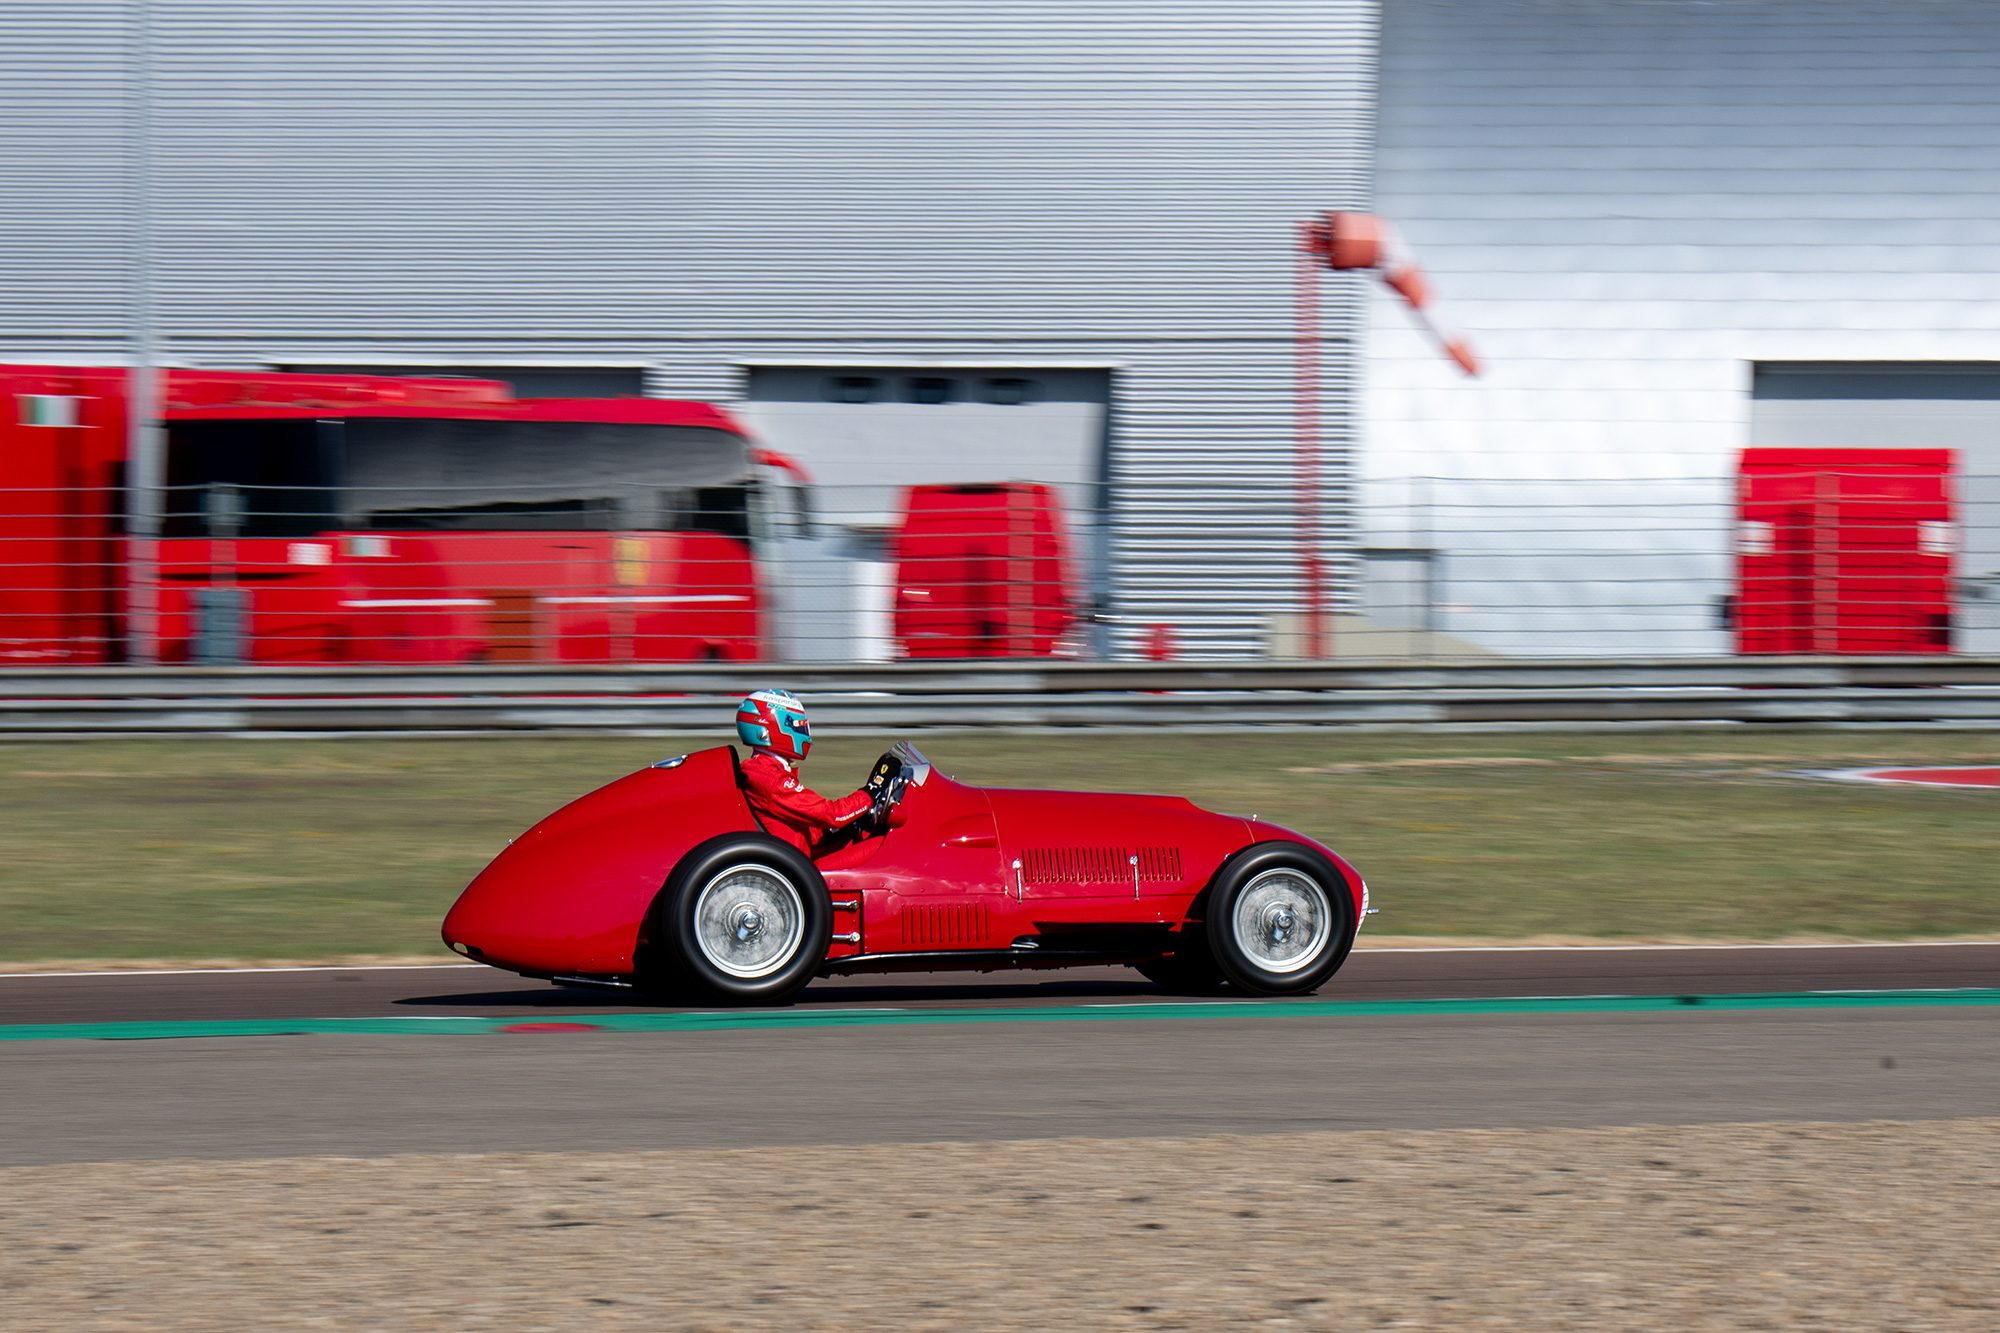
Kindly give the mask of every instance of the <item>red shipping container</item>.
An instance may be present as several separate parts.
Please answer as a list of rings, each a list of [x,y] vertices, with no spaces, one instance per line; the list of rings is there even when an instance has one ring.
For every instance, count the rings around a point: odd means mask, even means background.
[[[1951,594],[1956,532],[1953,493],[1954,452],[1940,449],[1827,449],[1761,448],[1744,450],[1739,473],[1736,626],[1739,653],[1836,654],[1909,654],[1949,652],[1951,648]]]

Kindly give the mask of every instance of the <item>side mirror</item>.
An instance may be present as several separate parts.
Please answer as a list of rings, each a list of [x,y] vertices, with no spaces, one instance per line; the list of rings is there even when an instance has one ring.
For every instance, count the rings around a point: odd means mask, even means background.
[[[891,810],[887,822],[889,828],[899,828],[905,825],[908,817],[906,811],[900,807]]]

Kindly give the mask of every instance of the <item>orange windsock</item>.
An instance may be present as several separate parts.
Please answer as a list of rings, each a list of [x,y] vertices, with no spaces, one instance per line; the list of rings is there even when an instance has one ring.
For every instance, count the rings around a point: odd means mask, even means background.
[[[1468,376],[1477,377],[1480,373],[1481,365],[1468,342],[1462,337],[1440,339],[1442,349]]]
[[[1400,295],[1411,308],[1421,311],[1425,310],[1432,304],[1432,294],[1426,278],[1417,266],[1412,265],[1401,268],[1384,271],[1382,277],[1385,284]]]
[[[1467,337],[1442,320],[1432,286],[1388,220],[1372,214],[1337,212],[1327,214],[1323,224],[1307,227],[1307,244],[1321,256],[1327,267],[1341,271],[1372,270],[1401,297],[1419,323],[1433,338],[1445,354],[1469,376],[1480,374],[1480,364]]]

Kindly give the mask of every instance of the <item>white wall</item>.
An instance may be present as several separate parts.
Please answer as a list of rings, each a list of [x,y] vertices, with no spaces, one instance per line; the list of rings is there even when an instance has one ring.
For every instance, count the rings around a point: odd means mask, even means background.
[[[1467,507],[1429,518],[1453,580],[1443,628],[1504,651],[1725,651],[1729,638],[1713,626],[1712,599],[1728,589],[1726,477],[1748,439],[1753,361],[2000,361],[2000,5],[1971,0],[1385,0],[1376,207],[1399,223],[1489,367],[1481,380],[1461,380],[1386,299],[1371,308],[1363,455],[1379,542],[1405,540],[1410,476],[1537,479],[1483,488],[1434,487]],[[1476,506],[1499,494],[1517,504],[1497,513]],[[1559,523],[1542,506],[1573,501]]]

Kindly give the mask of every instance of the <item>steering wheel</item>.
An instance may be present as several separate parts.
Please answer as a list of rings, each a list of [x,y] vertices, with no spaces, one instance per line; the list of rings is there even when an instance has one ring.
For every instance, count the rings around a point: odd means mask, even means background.
[[[873,797],[879,797],[898,779],[905,776],[905,765],[899,757],[892,753],[884,753],[876,762],[862,788]],[[900,799],[900,791],[893,799]]]
[[[891,814],[902,800],[910,781],[910,769],[906,762],[893,753],[885,753],[878,760],[863,788],[872,798],[872,823],[882,833],[892,827]]]

